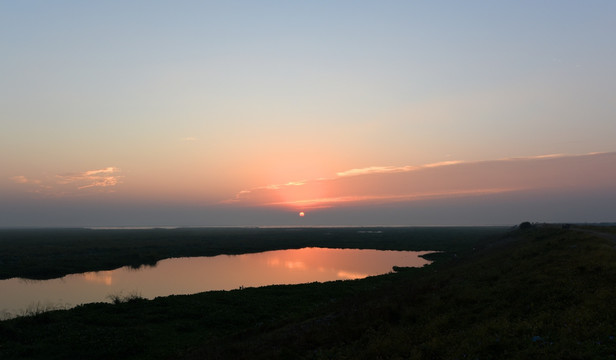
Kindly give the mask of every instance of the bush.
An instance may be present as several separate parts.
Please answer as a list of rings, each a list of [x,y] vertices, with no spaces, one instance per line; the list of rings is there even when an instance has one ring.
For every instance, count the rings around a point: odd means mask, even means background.
[[[524,222],[523,222],[519,225],[519,229],[524,230],[529,229],[533,226],[532,225],[530,222],[526,221]]]

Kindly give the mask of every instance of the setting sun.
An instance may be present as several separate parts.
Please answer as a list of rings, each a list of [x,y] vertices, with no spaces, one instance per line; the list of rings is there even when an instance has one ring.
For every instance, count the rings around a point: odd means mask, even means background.
[[[301,217],[304,217],[305,215],[306,214],[302,211],[303,212],[299,212],[299,216]]]

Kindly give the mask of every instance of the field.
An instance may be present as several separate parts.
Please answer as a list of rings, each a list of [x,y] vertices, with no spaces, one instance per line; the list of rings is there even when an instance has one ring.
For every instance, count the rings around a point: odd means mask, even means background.
[[[2,274],[24,274],[24,262],[17,261],[30,245],[35,251],[32,259],[50,258],[33,276],[42,277],[84,270],[69,266],[72,260],[91,251],[103,259],[109,254],[116,254],[116,263],[139,259],[153,261],[170,256],[200,255],[310,246],[347,247],[443,251],[432,265],[418,269],[400,269],[396,272],[360,280],[255,288],[159,298],[150,301],[137,298],[117,299],[116,304],[88,304],[66,311],[34,312],[29,316],[0,322],[0,358],[97,358],[166,359],[237,358],[244,359],[299,358],[312,359],[345,358],[473,359],[530,358],[608,359],[616,356],[616,311],[611,304],[616,288],[616,233],[613,227],[562,227],[542,225],[526,229],[482,228],[282,229],[208,229],[206,234],[196,229],[160,230],[121,233],[75,230],[92,237],[65,236],[70,230],[26,236],[13,233],[1,237],[2,264]],[[88,271],[117,265],[87,259]],[[61,259],[59,267],[54,267],[54,259]],[[12,244],[19,238],[24,247]],[[136,266],[143,261],[128,261]]]

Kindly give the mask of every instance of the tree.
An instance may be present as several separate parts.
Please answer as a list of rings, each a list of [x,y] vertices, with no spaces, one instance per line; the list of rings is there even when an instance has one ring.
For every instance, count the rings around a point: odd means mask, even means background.
[[[520,222],[519,229],[524,230],[529,229],[533,226],[532,225],[530,222],[526,221],[521,223]]]

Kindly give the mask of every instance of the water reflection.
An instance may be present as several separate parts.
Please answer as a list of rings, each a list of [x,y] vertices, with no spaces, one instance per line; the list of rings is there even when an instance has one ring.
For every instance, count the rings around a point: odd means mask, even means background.
[[[83,274],[84,278],[84,280],[88,282],[92,282],[104,284],[110,287],[113,283],[113,271],[101,271],[99,272],[91,272],[85,273]]]
[[[34,304],[49,304],[67,307],[90,302],[108,302],[110,295],[127,293],[138,294],[146,298],[176,294],[189,294],[211,290],[226,290],[275,284],[294,284],[307,282],[356,279],[389,272],[393,266],[422,266],[430,262],[418,256],[429,252],[386,251],[346,249],[305,248],[292,250],[283,250],[241,255],[224,255],[208,257],[178,258],[163,260],[153,267],[144,267],[137,269],[126,267],[110,271],[103,271],[69,275],[59,279],[36,281],[15,278],[0,281],[0,313],[4,317],[23,314],[24,310]]]

